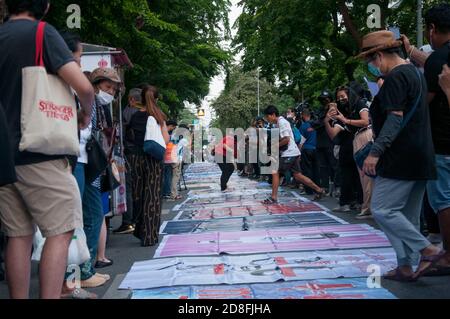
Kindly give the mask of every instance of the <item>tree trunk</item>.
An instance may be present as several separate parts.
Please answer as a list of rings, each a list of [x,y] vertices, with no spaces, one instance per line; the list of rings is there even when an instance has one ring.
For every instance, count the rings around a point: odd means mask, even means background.
[[[345,4],[345,0],[339,0],[338,4],[339,10],[343,18],[344,24],[347,30],[352,36],[360,49],[361,49],[362,43],[362,38],[358,30],[350,16],[350,14],[347,5]]]
[[[2,24],[6,16],[6,7],[5,0],[0,0],[0,24]]]

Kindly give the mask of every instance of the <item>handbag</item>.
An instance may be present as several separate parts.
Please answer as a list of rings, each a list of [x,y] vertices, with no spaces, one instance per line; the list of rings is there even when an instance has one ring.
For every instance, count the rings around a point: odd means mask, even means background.
[[[44,33],[46,22],[39,22],[36,37],[36,49],[35,66],[22,68],[22,92],[21,115],[21,137],[19,148],[21,152],[25,151],[49,155],[73,155],[78,157],[80,149],[78,137],[77,112],[74,97],[68,85],[59,77],[55,75],[48,74],[45,67],[43,58],[44,54]]]
[[[85,166],[85,178],[87,183],[90,184],[96,180],[104,171],[108,165],[108,161],[107,156],[94,134],[92,134],[90,139],[86,142],[86,150],[88,157],[88,162]]]
[[[158,124],[156,120],[153,116],[149,116],[147,122],[143,148],[145,153],[149,155],[158,161],[162,161],[164,158],[166,150],[166,145],[162,134],[160,125]]]
[[[365,160],[366,160],[370,153],[372,147],[374,143],[373,141],[374,140],[370,141],[364,146],[354,154],[354,158],[355,162],[360,169],[362,170],[364,165]],[[417,74],[418,74],[420,82],[420,93],[412,109],[411,110],[405,117],[402,124],[401,129],[404,129],[412,118],[412,117],[416,111],[423,94],[422,82],[422,78],[418,70],[416,69],[415,69]],[[374,177],[376,176],[372,176],[370,177]]]
[[[107,154],[107,165],[104,173],[101,178],[101,181],[100,185],[102,193],[107,192],[113,191],[118,188],[121,184],[121,180],[119,170],[113,158],[113,153],[115,142],[114,143],[116,132],[116,126],[114,126],[111,131],[111,135],[109,137],[112,142],[111,143],[110,148]]]

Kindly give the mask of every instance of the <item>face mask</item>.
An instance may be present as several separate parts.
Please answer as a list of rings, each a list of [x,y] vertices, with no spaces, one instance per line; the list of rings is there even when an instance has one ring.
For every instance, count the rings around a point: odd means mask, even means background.
[[[368,64],[368,69],[370,73],[376,77],[379,77],[383,75],[380,69],[381,68],[379,68],[375,66],[371,63]]]
[[[106,105],[110,104],[114,100],[114,96],[101,90],[99,90],[99,94],[98,92],[97,97],[101,105]]]

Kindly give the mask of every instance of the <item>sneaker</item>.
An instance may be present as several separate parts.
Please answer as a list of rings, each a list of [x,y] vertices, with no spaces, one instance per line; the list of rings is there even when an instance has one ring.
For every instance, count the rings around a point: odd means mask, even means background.
[[[99,287],[105,284],[107,281],[106,279],[100,276],[97,275],[99,274],[97,274],[86,280],[81,281],[81,287],[84,288],[94,288]]]
[[[112,232],[115,234],[130,234],[134,232],[135,226],[133,225],[121,225],[121,226]]]
[[[371,213],[369,212],[361,212],[360,214],[356,215],[356,217],[355,218],[359,220],[369,219],[373,219],[373,217]]]
[[[350,206],[348,205],[342,205],[344,206],[339,206],[334,208],[334,209],[331,210],[334,212],[351,212]]]

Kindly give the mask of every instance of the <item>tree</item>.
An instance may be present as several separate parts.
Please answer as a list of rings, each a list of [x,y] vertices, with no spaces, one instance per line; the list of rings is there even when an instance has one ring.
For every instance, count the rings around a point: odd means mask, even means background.
[[[228,75],[225,89],[217,99],[211,104],[216,113],[216,119],[212,122],[212,126],[224,130],[227,128],[241,128],[246,129],[251,126],[253,120],[257,117],[258,113],[257,86],[257,71],[244,72],[238,67],[232,67]],[[292,107],[295,104],[292,98],[285,96],[279,96],[277,88],[273,85],[261,78],[260,83],[260,97],[261,113],[267,105],[272,104],[278,106],[281,112],[285,112],[288,107]]]
[[[364,73],[362,63],[353,57],[359,53],[363,35],[376,30],[370,30],[367,25],[368,16],[367,9],[368,5],[375,3],[381,7],[381,28],[391,25],[399,26],[402,32],[414,38],[416,34],[416,0],[403,0],[398,7],[390,7],[395,1],[383,0],[376,1],[370,0],[347,1],[343,0],[271,0],[243,0],[239,3],[243,8],[243,13],[236,22],[238,33],[233,42],[235,49],[244,51],[243,62],[244,70],[251,70],[260,66],[264,76],[272,82],[280,81],[282,89],[288,94],[293,95],[296,87],[307,96],[317,96],[322,89],[335,87],[355,79]],[[438,1],[425,0],[425,9]]]
[[[229,0],[217,0],[213,2],[205,0],[173,0],[169,1],[159,0],[111,0],[107,1],[91,0],[88,6],[85,1],[61,0],[53,1],[47,20],[59,29],[65,29],[68,15],[66,9],[69,4],[80,4],[82,23],[79,32],[84,42],[121,48],[125,49],[135,67],[126,73],[126,83],[128,88],[147,82],[159,87],[163,96],[162,103],[166,105],[171,117],[175,117],[184,108],[184,102],[198,104],[208,93],[210,80],[226,66],[230,57],[229,53],[221,47],[221,41],[229,36],[228,16]]]

